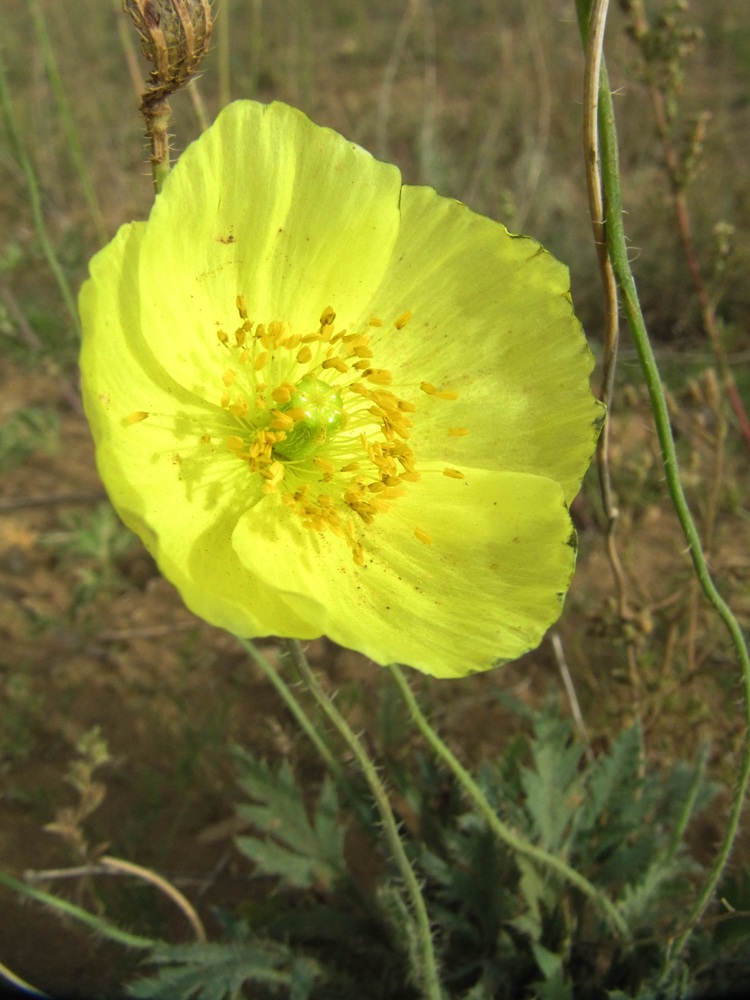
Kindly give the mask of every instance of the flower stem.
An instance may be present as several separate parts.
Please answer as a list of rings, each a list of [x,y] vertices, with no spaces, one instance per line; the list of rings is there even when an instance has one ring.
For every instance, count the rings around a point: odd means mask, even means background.
[[[366,827],[370,826],[370,815],[366,812],[361,798],[352,787],[339,763],[325,740],[320,734],[290,687],[278,671],[255,647],[251,641],[238,637],[238,641],[242,647],[259,667],[273,686],[300,727],[314,745],[325,765],[353,807],[357,811]]]
[[[288,649],[296,669],[320,707],[339,733],[358,763],[375,799],[392,855],[403,879],[412,907],[421,948],[421,969],[417,970],[420,974],[422,993],[426,1000],[441,1000],[442,995],[428,914],[424,899],[414,872],[405,851],[385,788],[362,743],[317,680],[299,643],[295,640],[287,640]]]
[[[164,181],[171,168],[168,129],[171,116],[171,109],[167,100],[163,99],[143,106],[143,112],[152,149],[151,160],[155,193],[158,195],[162,189]]]
[[[614,929],[625,939],[631,938],[629,927],[613,902],[582,875],[559,858],[531,844],[509,828],[496,814],[479,786],[432,727],[422,712],[398,665],[391,664],[389,668],[410,713],[420,731],[433,750],[451,770],[495,835],[514,851],[552,870],[586,894],[605,912]]]
[[[0,883],[20,895],[25,896],[70,916],[89,927],[97,933],[130,948],[145,950],[153,949],[159,942],[124,931],[114,925],[66,900],[23,883],[0,871]]]
[[[741,629],[734,615],[718,591],[711,577],[698,533],[683,490],[665,395],[656,361],[640,306],[637,290],[630,266],[622,216],[618,147],[613,104],[605,67],[602,63],[599,103],[599,133],[601,148],[601,181],[604,194],[607,247],[619,288],[624,309],[648,392],[661,451],[669,495],[686,539],[696,575],[704,594],[726,626],[738,656],[742,680],[744,718],[746,733],[735,793],[731,806],[724,836],[716,858],[689,916],[686,929],[673,945],[664,977],[668,975],[688,942],[694,927],[712,898],[734,844],[750,780],[750,655]],[[577,0],[577,11],[582,34],[586,41],[590,24],[606,16],[607,0]]]

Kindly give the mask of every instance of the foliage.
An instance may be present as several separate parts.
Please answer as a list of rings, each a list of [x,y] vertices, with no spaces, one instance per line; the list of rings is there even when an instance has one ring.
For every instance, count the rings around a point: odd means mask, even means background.
[[[506,821],[533,843],[557,853],[614,898],[626,916],[633,935],[632,943],[614,940],[589,899],[496,840],[474,808],[467,805],[439,765],[417,753],[408,769],[396,761],[384,765],[406,800],[417,805],[418,823],[403,830],[405,843],[422,881],[448,996],[468,1000],[526,996],[532,984],[538,998],[596,1000],[615,990],[624,998],[645,995],[662,968],[668,938],[680,925],[686,891],[701,867],[686,849],[683,834],[689,818],[705,808],[719,789],[703,777],[702,766],[679,763],[664,772],[645,769],[639,727],[625,729],[606,752],[588,760],[568,723],[550,703],[539,715],[523,754],[514,742],[501,757],[478,768],[484,792]],[[320,962],[309,996],[325,998],[356,995],[364,1000],[415,996],[409,987],[409,920],[402,894],[380,853],[377,824],[365,825],[369,853],[379,872],[374,892],[357,883],[344,848],[347,835],[364,833],[353,811],[341,805],[328,778],[313,801],[287,762],[275,768],[244,750],[238,752],[239,783],[252,802],[239,804],[238,814],[253,826],[236,841],[241,852],[255,864],[253,874],[275,880],[266,904],[248,904],[242,919],[232,925],[243,941],[214,945],[201,974],[199,952],[159,945],[157,976],[135,986],[137,996],[166,997],[173,984],[221,1000],[246,972],[249,953],[273,963],[283,945],[299,961],[312,952]],[[356,816],[367,815],[367,791],[356,787],[353,794],[365,801]],[[291,980],[278,980],[283,996],[294,996]]]
[[[184,1000],[197,996],[204,1000],[220,1000],[239,996],[244,982],[253,983],[269,995],[279,995],[280,988],[292,1000],[308,1000],[317,971],[316,963],[310,959],[297,956],[287,946],[271,941],[258,941],[253,943],[234,943],[226,945],[208,944],[187,945],[155,949],[148,961],[161,967],[157,976],[137,982],[129,988],[129,995],[147,1000]],[[261,994],[254,992],[254,996],[260,999]]]
[[[238,806],[239,815],[267,833],[267,838],[239,837],[237,847],[254,863],[257,874],[266,874],[283,878],[292,888],[303,889],[315,888],[324,892],[341,879],[346,870],[343,831],[337,824],[339,809],[336,793],[330,780],[325,781],[313,812],[312,821],[308,820],[305,803],[289,766],[285,761],[276,773],[264,762],[255,760],[248,752],[239,751],[241,766],[240,783],[248,796],[259,804]]]
[[[130,550],[134,541],[134,535],[122,525],[109,503],[102,502],[90,514],[77,511],[63,512],[60,517],[61,527],[57,530],[44,533],[40,538],[40,546],[54,552],[62,559],[72,562],[75,566],[76,584],[71,595],[70,613],[74,614],[84,605],[103,591],[116,591],[123,583],[117,561]]]
[[[22,464],[30,456],[36,452],[54,454],[59,448],[59,423],[56,411],[52,407],[33,405],[14,410],[0,426],[0,472],[6,472]]]

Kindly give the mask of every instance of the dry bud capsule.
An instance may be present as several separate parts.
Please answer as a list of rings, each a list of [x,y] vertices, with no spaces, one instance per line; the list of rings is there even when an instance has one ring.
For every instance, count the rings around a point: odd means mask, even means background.
[[[168,127],[171,114],[167,98],[181,87],[197,72],[207,51],[212,27],[212,16],[209,0],[123,0],[123,8],[133,19],[141,38],[143,53],[153,65],[149,80],[149,86],[142,96],[140,109],[145,119],[147,132],[152,148],[152,164],[155,188],[158,193],[170,168]]]
[[[167,96],[179,89],[199,68],[207,52],[213,23],[209,0],[123,0],[123,8],[133,18],[142,41],[142,51],[153,67],[150,77],[150,86],[143,97],[143,104],[147,105]]]

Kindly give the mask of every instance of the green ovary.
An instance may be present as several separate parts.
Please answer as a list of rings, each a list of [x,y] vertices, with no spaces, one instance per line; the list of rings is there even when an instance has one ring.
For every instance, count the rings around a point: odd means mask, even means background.
[[[298,382],[289,402],[279,408],[285,412],[297,409],[304,410],[304,417],[295,420],[294,426],[287,434],[285,439],[274,446],[274,452],[279,458],[290,461],[302,460],[311,456],[335,433],[343,426],[345,418],[344,406],[340,395],[336,388],[321,380],[308,376]]]

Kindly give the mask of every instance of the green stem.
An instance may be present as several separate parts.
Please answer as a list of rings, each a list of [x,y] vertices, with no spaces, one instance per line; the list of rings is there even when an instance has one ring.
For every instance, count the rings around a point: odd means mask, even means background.
[[[371,817],[363,803],[361,798],[352,787],[334,754],[328,744],[320,734],[290,687],[277,670],[255,647],[251,641],[239,637],[237,641],[258,666],[273,686],[300,727],[314,745],[325,765],[367,828],[371,826]]]
[[[153,949],[159,942],[132,934],[117,927],[68,901],[23,883],[0,871],[0,883],[20,895],[25,896],[70,916],[89,927],[97,933],[130,948],[145,950]]]
[[[696,575],[704,594],[727,628],[740,663],[746,733],[736,790],[722,843],[697,900],[690,911],[687,927],[674,944],[665,973],[666,977],[688,942],[694,927],[712,898],[730,855],[739,827],[740,820],[750,781],[750,655],[741,629],[731,610],[718,591],[711,577],[698,533],[683,490],[665,395],[656,361],[640,306],[637,290],[628,257],[628,247],[623,224],[618,148],[613,103],[606,70],[603,63],[599,95],[599,129],[601,149],[601,173],[605,204],[605,222],[608,251],[616,277],[627,322],[631,332],[648,392],[661,451],[669,495],[686,539]],[[587,36],[589,20],[602,1],[577,0],[579,22],[584,41]]]
[[[102,246],[108,242],[108,233],[95,191],[89,174],[85,156],[79,140],[78,134],[65,93],[54,52],[41,8],[37,0],[27,0],[39,44],[44,56],[45,65],[60,115],[69,150],[77,172],[83,194],[91,213],[99,241]]]
[[[359,765],[375,799],[392,855],[401,875],[411,902],[421,949],[421,964],[420,974],[423,996],[428,1000],[443,1000],[428,914],[424,899],[414,872],[405,851],[385,788],[378,775],[375,767],[361,742],[319,683],[312,670],[297,640],[287,640],[288,648],[295,667],[320,707],[341,736]]]
[[[426,741],[450,769],[496,836],[515,852],[552,870],[592,899],[606,914],[615,930],[625,939],[630,939],[630,931],[626,922],[612,901],[583,876],[559,858],[529,843],[513,831],[497,816],[480,787],[434,730],[422,712],[400,668],[393,663],[389,668],[411,715]]]
[[[12,106],[2,54],[2,49],[0,45],[0,102],[9,138],[18,163],[25,177],[35,230],[47,262],[56,280],[61,295],[70,315],[73,327],[80,339],[80,327],[75,300],[47,230],[42,207],[41,193],[34,168],[21,141]]]
[[[152,147],[151,162],[155,193],[157,196],[161,191],[165,180],[171,168],[170,158],[169,135],[168,130],[171,117],[171,109],[166,97],[154,102],[144,103],[142,110]]]

